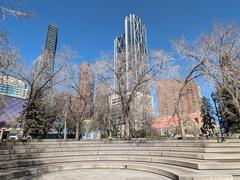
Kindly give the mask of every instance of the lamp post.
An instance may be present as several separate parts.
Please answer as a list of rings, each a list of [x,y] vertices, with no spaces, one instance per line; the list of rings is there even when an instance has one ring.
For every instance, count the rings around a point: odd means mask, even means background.
[[[221,136],[221,140],[222,142],[225,141],[222,130],[222,126],[219,116],[218,109],[216,103],[217,105],[217,100],[219,100],[215,97],[217,96],[212,92],[211,96],[214,102],[214,106],[216,111],[217,118],[219,123],[220,132]]]

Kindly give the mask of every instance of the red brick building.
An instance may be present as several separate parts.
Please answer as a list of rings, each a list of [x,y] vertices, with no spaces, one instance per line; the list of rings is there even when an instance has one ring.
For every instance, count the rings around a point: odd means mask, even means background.
[[[183,81],[180,79],[172,79],[170,80],[162,80],[158,82],[157,87],[158,107],[158,111],[160,115],[157,119],[153,120],[152,127],[157,129],[164,128],[175,128],[179,126],[179,118],[173,113],[175,113],[180,90],[183,86]],[[200,109],[200,105],[201,97],[199,88],[195,82],[196,81],[192,81],[187,84],[183,90],[183,94],[180,99],[179,106],[179,115],[184,122],[185,125],[190,124],[198,130],[201,124]]]
[[[78,90],[79,94],[78,95],[81,100],[80,99],[81,104],[84,108],[85,113],[85,117],[91,117],[93,114],[93,104],[94,86],[94,76],[92,71],[88,62],[85,61],[81,63],[79,73],[79,85]]]

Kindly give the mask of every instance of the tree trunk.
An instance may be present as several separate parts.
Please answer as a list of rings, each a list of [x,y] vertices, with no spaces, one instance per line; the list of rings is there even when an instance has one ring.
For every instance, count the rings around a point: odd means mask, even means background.
[[[130,137],[130,127],[129,122],[130,121],[126,120],[125,131],[125,135],[126,139],[129,139]]]
[[[77,121],[76,126],[75,139],[77,142],[79,139],[79,123]]]
[[[112,133],[110,128],[109,133],[109,138],[112,138]]]
[[[109,117],[108,119],[109,123],[108,124],[109,134],[109,138],[112,138],[111,123]]]
[[[125,126],[122,122],[121,127],[121,133],[120,131],[121,135],[121,138],[124,138],[125,134]]]
[[[47,138],[47,136],[48,130],[44,129],[43,132],[43,138]]]
[[[20,134],[22,138],[25,134],[24,129],[25,131],[25,121],[24,119],[22,126],[22,127]]]
[[[62,138],[61,137],[61,131],[62,130],[58,129],[58,139]]]
[[[67,125],[66,116],[64,119],[64,139],[66,142],[67,138]]]
[[[129,125],[131,125],[129,123],[128,114],[127,110],[126,112],[124,108],[123,110],[124,114],[123,115],[123,121],[124,123],[122,127],[123,128],[122,131],[122,138],[127,139],[129,139],[130,135],[129,127],[130,129]]]
[[[181,138],[184,139],[185,138],[185,134],[183,122],[181,117],[180,119],[180,124]]]

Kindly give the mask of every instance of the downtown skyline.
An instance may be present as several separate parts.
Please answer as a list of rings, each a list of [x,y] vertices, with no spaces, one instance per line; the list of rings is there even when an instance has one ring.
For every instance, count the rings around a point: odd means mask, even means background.
[[[183,180],[187,179],[198,180],[231,180],[240,179],[240,35],[240,0],[74,0],[0,0],[0,158],[1,162],[0,179],[41,179],[45,180],[56,179],[60,180],[73,179],[105,180],[118,179],[139,179]]]
[[[144,21],[147,31],[147,39],[148,49],[161,48],[171,52],[171,40],[184,36],[187,40],[192,40],[199,35],[200,32],[209,30],[213,20],[226,21],[234,21],[239,22],[240,18],[237,7],[238,1],[232,0],[229,4],[226,0],[198,1],[194,1],[186,0],[179,2],[175,0],[167,1],[161,1],[152,0],[151,2],[143,1],[140,3],[134,3],[134,1],[125,1],[121,3],[117,1],[112,1],[106,0],[101,2],[92,0],[90,1],[80,1],[77,3],[67,3],[65,0],[60,2],[55,0],[49,1],[37,1],[29,0],[28,2],[24,1],[21,5],[21,9],[33,11],[34,16],[26,19],[16,20],[11,18],[7,21],[2,22],[2,28],[9,32],[9,37],[10,41],[20,47],[20,51],[26,65],[31,66],[35,59],[40,55],[44,48],[44,44],[47,26],[51,23],[56,24],[59,28],[59,40],[57,51],[65,44],[70,46],[80,54],[80,58],[75,59],[79,65],[82,61],[87,60],[90,64],[99,57],[102,51],[113,51],[113,40],[123,32],[123,23],[124,19],[128,14],[133,13],[140,17]],[[206,88],[201,88],[202,94],[209,97],[211,92]],[[198,84],[202,87],[204,86],[203,80],[199,80]],[[176,57],[179,64],[183,62],[179,57]],[[54,5],[54,11],[51,9]]]

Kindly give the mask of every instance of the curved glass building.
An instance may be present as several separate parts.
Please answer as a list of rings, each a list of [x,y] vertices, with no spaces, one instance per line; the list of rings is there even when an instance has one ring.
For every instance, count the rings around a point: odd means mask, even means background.
[[[24,82],[14,77],[10,76],[6,76],[1,75],[0,78],[0,92],[1,98],[3,101],[3,105],[0,109],[0,123],[4,125],[12,125],[14,124],[16,119],[19,115],[23,108],[23,106],[26,102],[27,100],[28,88]]]
[[[125,31],[123,35],[118,37],[114,40],[114,63],[116,72],[121,72],[122,74],[121,79],[115,79],[115,88],[118,88],[117,81],[121,81],[122,87],[128,91],[133,87],[136,79],[137,79],[147,71],[147,48],[146,29],[144,24],[142,20],[137,16],[133,14],[131,14],[125,17]],[[147,92],[147,88],[142,86],[141,90],[144,94]]]

